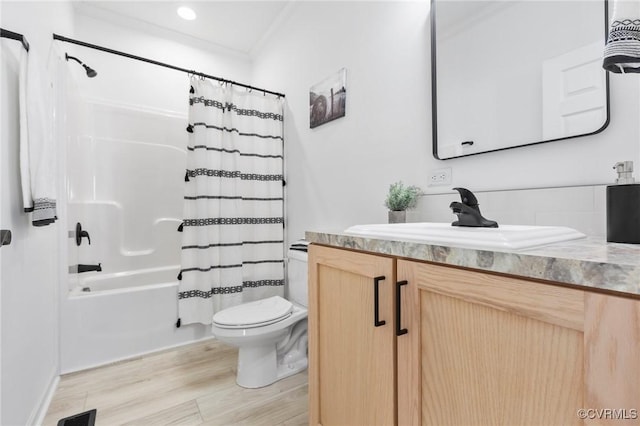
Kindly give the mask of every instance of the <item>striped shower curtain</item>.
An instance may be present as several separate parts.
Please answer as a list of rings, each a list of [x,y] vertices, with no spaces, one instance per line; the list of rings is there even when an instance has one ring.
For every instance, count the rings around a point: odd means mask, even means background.
[[[283,107],[281,98],[193,77],[191,81],[189,119],[189,138],[185,179],[184,218],[181,226],[182,236],[181,266],[178,298],[179,324],[201,323],[211,325],[213,313],[231,306],[275,295],[284,296],[283,161]]]

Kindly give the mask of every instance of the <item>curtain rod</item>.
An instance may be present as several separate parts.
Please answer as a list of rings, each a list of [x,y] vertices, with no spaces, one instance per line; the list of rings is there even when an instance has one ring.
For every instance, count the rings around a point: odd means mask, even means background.
[[[194,71],[142,57],[104,47],[65,37],[54,33],[53,35],[53,39],[86,47],[113,54],[144,62],[164,67],[194,75],[234,85],[261,92],[265,94],[268,93],[280,97],[285,97],[284,94],[263,89],[226,79]]]
[[[30,47],[28,42],[26,38],[21,34],[17,33],[1,28],[0,29],[0,37],[5,38],[16,40],[21,42],[25,50],[28,52]]]

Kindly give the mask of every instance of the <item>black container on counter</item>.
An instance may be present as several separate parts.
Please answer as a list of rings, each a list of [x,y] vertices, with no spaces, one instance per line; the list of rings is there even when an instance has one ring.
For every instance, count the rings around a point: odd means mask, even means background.
[[[640,184],[629,184],[627,185],[611,185],[606,188],[606,207],[607,229],[607,242],[640,244]]]
[[[640,184],[636,184],[632,175],[633,169],[633,162],[629,161],[616,163],[614,168],[618,174],[615,185],[606,186],[606,204],[607,238],[607,242],[640,244]]]

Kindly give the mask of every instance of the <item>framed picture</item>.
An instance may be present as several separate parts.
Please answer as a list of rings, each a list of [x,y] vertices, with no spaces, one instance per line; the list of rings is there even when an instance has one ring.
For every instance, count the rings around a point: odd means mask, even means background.
[[[345,116],[346,102],[346,69],[343,68],[333,75],[314,85],[310,89],[310,128],[314,128],[328,122]]]

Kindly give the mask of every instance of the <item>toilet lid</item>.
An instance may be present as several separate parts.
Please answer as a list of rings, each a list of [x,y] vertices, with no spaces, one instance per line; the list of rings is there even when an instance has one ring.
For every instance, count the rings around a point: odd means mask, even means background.
[[[293,308],[292,303],[279,296],[274,296],[269,298],[243,304],[222,310],[213,316],[213,322],[218,326],[225,328],[243,328],[256,327],[271,324],[279,321],[291,315]]]

